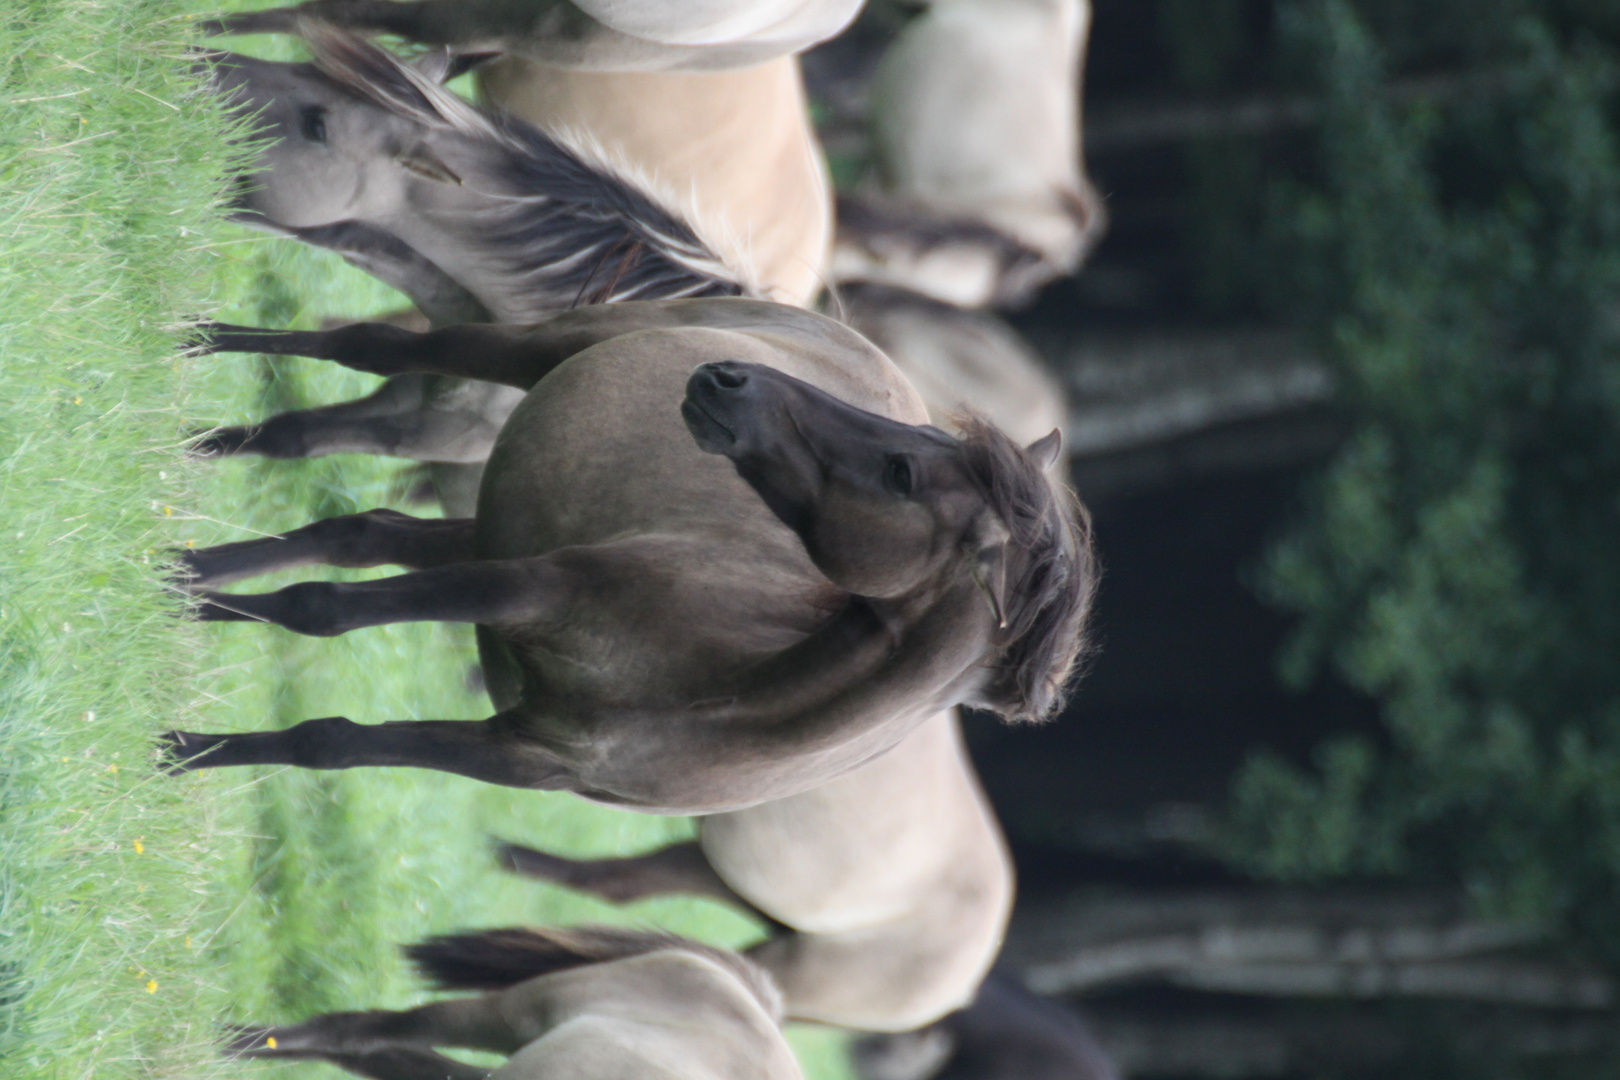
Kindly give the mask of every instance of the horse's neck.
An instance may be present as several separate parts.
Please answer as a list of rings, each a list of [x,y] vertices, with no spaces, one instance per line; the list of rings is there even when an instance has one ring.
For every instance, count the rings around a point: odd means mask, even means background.
[[[703,234],[742,250],[771,299],[804,305],[818,290],[831,219],[830,197],[818,146],[811,130],[796,57],[784,57],[757,67],[714,73],[582,72],[506,58],[481,73],[485,94],[500,107],[546,130],[580,134],[601,147],[608,157],[648,180],[680,211],[691,216]]]
[[[916,596],[901,604],[853,598],[845,609],[804,640],[749,669],[739,681],[731,707],[720,709],[718,718],[745,727],[772,724],[803,753],[817,757],[823,783],[891,749],[928,716],[972,698],[984,676],[983,662],[990,651],[988,617],[982,596],[971,581],[945,583],[928,600]]]

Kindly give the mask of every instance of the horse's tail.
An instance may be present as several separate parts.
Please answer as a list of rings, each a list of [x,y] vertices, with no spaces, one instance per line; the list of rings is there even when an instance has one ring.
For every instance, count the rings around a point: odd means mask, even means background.
[[[404,948],[406,955],[435,988],[447,990],[499,990],[542,975],[667,950],[685,951],[715,962],[739,978],[773,1018],[782,1018],[781,995],[773,980],[758,964],[731,950],[713,947],[669,934],[603,926],[561,928],[503,928],[434,937]]]
[[[509,271],[507,320],[520,316],[542,317],[578,305],[637,299],[761,295],[740,243],[702,234],[694,212],[679,198],[610,156],[586,136],[546,131],[502,112],[476,107],[441,85],[435,76],[443,64],[412,65],[361,37],[321,22],[301,19],[300,32],[311,47],[316,67],[339,85],[374,104],[435,131],[451,132],[485,146],[489,152],[478,187],[493,185],[485,208],[468,215],[463,228],[487,259]]]

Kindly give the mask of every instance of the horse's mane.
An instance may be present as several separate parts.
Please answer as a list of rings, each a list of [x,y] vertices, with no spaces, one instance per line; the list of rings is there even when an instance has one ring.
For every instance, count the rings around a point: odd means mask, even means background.
[[[1101,572],[1092,537],[1089,513],[1070,489],[1054,482],[1020,445],[982,417],[969,411],[958,420],[965,462],[990,504],[1009,529],[1005,626],[998,636],[999,653],[993,663],[991,680],[982,693],[984,704],[1011,722],[1037,722],[1050,718],[1063,706],[1069,681],[1091,647],[1084,631]]]
[[[344,90],[432,131],[454,133],[489,151],[483,166],[499,190],[484,192],[489,204],[458,222],[475,248],[505,266],[507,319],[538,319],[573,306],[637,299],[665,299],[758,294],[739,258],[728,260],[716,253],[723,245],[700,235],[691,218],[671,209],[677,202],[586,139],[548,132],[509,115],[475,106],[441,85],[433,76],[362,38],[316,20],[300,20],[300,33],[312,49],[314,66]]]
[[[784,1008],[781,993],[771,976],[755,962],[732,950],[714,947],[670,934],[607,926],[586,926],[566,928],[502,928],[433,937],[403,948],[408,958],[437,990],[500,990],[541,975],[668,950],[686,952],[710,960],[737,977],[772,1019],[781,1022]]]

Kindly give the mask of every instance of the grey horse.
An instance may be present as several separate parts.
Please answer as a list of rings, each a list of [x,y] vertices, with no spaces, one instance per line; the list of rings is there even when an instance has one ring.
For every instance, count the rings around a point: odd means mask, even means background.
[[[890,749],[927,718],[959,702],[995,710],[1012,720],[1038,720],[1053,713],[1084,644],[1083,625],[1097,579],[1086,518],[1076,499],[1045,472],[1060,456],[1057,432],[1023,449],[988,423],[969,423],[960,440],[927,425],[921,401],[882,354],[843,325],[799,309],[740,299],[620,303],[579,309],[527,328],[469,324],[419,335],[372,323],[321,333],[214,328],[209,348],[309,355],[384,375],[410,370],[492,380],[530,390],[495,444],[473,521],[419,522],[397,515],[332,519],[277,539],[226,545],[187,557],[198,588],[297,564],[409,565],[419,572],[359,585],[309,583],[254,597],[205,591],[204,617],[271,621],[307,633],[330,634],[385,622],[431,619],[478,623],[491,696],[518,700],[487,722],[415,722],[363,727],[335,717],[276,733],[171,736],[174,755],[198,764],[292,763],[321,768],[413,763],[507,784],[572,790],[592,798],[657,812],[713,814],[818,787]]]

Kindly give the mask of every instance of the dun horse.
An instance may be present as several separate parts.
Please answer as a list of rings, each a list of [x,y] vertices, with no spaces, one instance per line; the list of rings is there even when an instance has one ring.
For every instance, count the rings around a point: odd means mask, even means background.
[[[189,556],[199,587],[299,564],[408,565],[419,572],[361,585],[309,583],[256,597],[205,592],[204,617],[262,620],[321,635],[395,621],[444,620],[480,623],[484,666],[496,700],[516,686],[517,704],[484,722],[414,722],[362,727],[336,717],[277,733],[172,736],[178,757],[209,751],[209,764],[294,763],[319,768],[412,763],[511,785],[574,790],[591,798],[668,813],[717,812],[809,790],[888,750],[928,717],[960,702],[995,710],[1012,720],[1039,720],[1054,711],[1083,643],[1082,623],[1096,582],[1083,511],[1045,472],[1059,457],[1057,432],[1024,450],[990,425],[970,422],[961,440],[926,425],[921,403],[881,352],[838,323],[794,308],[735,299],[614,304],[580,309],[531,327],[465,325],[419,335],[370,323],[323,333],[215,329],[211,349],[314,355],[384,375],[410,371],[487,379],[531,391],[497,439],[473,521],[419,522],[394,514],[332,519],[277,539],[234,544]]]
[[[311,0],[296,6],[227,15],[206,25],[213,32],[256,33],[292,32],[301,18],[315,18],[353,31],[394,34],[424,44],[450,46],[460,51],[491,50],[512,53],[550,64],[599,71],[713,71],[749,67],[806,49],[837,34],[854,18],[864,0],[703,0],[671,4],[660,0]]]
[[[1105,220],[1101,201],[1082,173],[1080,146],[1080,73],[1090,18],[1089,0],[937,0],[907,25],[885,55],[872,84],[870,128],[875,174],[869,189],[840,200],[838,241],[832,267],[838,280],[869,280],[913,288],[946,302],[968,307],[1020,304],[1050,279],[1073,271],[1100,236]]]
[[[991,811],[974,779],[953,713],[931,718],[891,752],[813,791],[700,820],[700,840],[632,858],[572,861],[511,844],[501,848],[508,865],[521,872],[623,902],[665,893],[703,894],[743,908],[778,927],[778,933],[749,953],[781,986],[787,1017],[870,1031],[897,1032],[919,1027],[969,1003],[1000,947],[1012,900],[1012,868]]]
[[[824,168],[809,124],[795,57],[786,57],[749,70],[708,74],[599,74],[503,60],[484,73],[490,95],[542,127],[472,108],[433,85],[456,67],[440,54],[409,68],[387,53],[325,26],[303,22],[315,63],[284,64],[213,53],[216,86],[273,137],[256,172],[241,179],[238,221],[330,248],[408,294],[436,326],[471,321],[527,322],[581,303],[689,294],[694,282],[662,276],[626,281],[624,269],[689,253],[697,235],[683,227],[670,232],[667,207],[679,206],[681,220],[704,223],[705,247],[735,237],[726,266],[751,266],[759,276],[709,266],[736,291],[803,305],[818,289],[832,219]],[[412,375],[396,377],[362,400],[281,414],[257,426],[216,429],[196,445],[199,453],[303,457],[345,452],[388,453],[434,464],[435,484],[451,513],[471,514],[480,470],[497,432],[522,395],[510,387]],[[478,160],[472,173],[500,175],[502,183],[469,182],[441,159],[449,153]],[[578,222],[559,228],[563,218],[582,218],[595,227],[583,233]],[[654,238],[671,252],[647,252]]]
[[[606,928],[565,930],[499,930],[437,938],[406,950],[439,988],[483,992],[405,1010],[328,1013],[297,1025],[241,1028],[228,1047],[233,1054],[255,1058],[326,1061],[373,1080],[559,1080],[569,1078],[636,1077],[648,1080],[802,1080],[802,1071],[780,1031],[780,998],[768,975],[737,954],[666,936]],[[509,1056],[497,1070],[474,1066],[436,1052],[435,1047],[475,1050]]]

